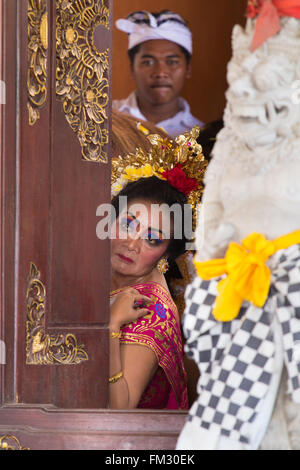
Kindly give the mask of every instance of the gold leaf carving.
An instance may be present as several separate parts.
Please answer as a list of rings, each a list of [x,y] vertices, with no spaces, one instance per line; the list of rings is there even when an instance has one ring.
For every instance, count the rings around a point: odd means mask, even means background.
[[[79,139],[83,159],[90,161],[107,163],[107,153],[104,146],[108,143],[108,118],[106,110],[109,99],[108,88],[109,90],[108,74],[109,66],[108,62],[109,50],[99,52],[94,45],[94,37],[95,29],[102,24],[109,31],[109,10],[104,4],[104,0],[56,0],[56,53],[57,57],[56,72],[56,93],[61,100],[67,121]]]
[[[28,448],[23,448],[20,443],[18,439],[14,436],[10,435],[3,435],[5,436],[0,436],[0,450],[31,450]]]
[[[27,80],[28,100],[27,104],[29,115],[29,124],[33,126],[40,117],[40,110],[46,102],[47,96],[47,60],[48,38],[48,26],[47,7],[46,0],[28,0],[28,7],[27,11],[28,21],[28,63]]]
[[[34,263],[31,263],[26,297],[27,303],[26,341],[26,364],[30,365],[35,364],[45,365],[58,364],[66,365],[71,364],[79,364],[88,360],[88,355],[83,345],[78,345],[75,335],[71,334],[56,334],[50,335],[45,332],[45,313],[46,289],[40,278],[40,273]]]

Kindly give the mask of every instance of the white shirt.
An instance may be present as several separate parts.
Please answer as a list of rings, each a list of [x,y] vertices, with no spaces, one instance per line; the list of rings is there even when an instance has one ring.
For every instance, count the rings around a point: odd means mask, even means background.
[[[180,111],[171,118],[160,122],[156,123],[156,126],[162,128],[170,137],[174,138],[183,133],[190,130],[192,128],[197,125],[201,127],[205,124],[199,120],[192,115],[190,109],[188,102],[184,99],[180,97],[179,99],[180,107]],[[144,121],[147,121],[146,117],[142,114],[138,106],[135,90],[125,99],[121,100],[113,100],[112,105],[114,110],[125,113],[129,114],[137,119]]]

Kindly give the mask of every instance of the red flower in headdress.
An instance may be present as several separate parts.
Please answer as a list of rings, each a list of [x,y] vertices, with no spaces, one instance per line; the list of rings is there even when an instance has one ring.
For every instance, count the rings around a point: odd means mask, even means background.
[[[187,196],[192,191],[198,189],[198,181],[192,178],[188,178],[182,169],[182,164],[177,164],[173,169],[164,171],[162,175],[169,183],[172,186]]]

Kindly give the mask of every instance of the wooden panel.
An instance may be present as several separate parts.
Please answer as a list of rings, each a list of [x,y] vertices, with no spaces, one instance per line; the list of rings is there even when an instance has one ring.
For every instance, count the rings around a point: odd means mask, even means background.
[[[106,327],[109,315],[109,240],[99,241],[96,236],[96,209],[99,204],[110,201],[110,162],[84,160],[81,144],[91,129],[102,129],[100,124],[88,121],[97,91],[86,80],[76,89],[87,118],[80,122],[82,134],[70,127],[70,115],[66,116],[66,106],[56,92],[57,65],[56,58],[56,5],[63,5],[65,36],[73,15],[80,11],[82,20],[89,22],[97,14],[97,21],[105,17],[102,0],[88,0],[74,1],[68,11],[68,4],[47,0],[39,2],[4,0],[5,24],[10,26],[5,30],[3,47],[5,57],[3,74],[7,83],[7,100],[4,118],[4,141],[2,186],[3,228],[3,298],[1,318],[5,320],[5,338],[9,360],[5,370],[5,383],[1,383],[5,403],[52,403],[61,407],[78,408],[106,408],[108,392],[108,333]],[[83,30],[93,48],[95,67],[97,60],[96,45],[101,45],[101,51],[110,48],[110,36],[102,27]],[[106,86],[107,98],[99,92],[97,99],[105,108],[105,113],[110,116],[110,87]],[[83,45],[81,58],[91,67],[90,50]],[[68,44],[79,37],[79,32],[68,30]],[[30,100],[31,115],[28,111],[29,90],[39,90],[34,99]],[[110,122],[107,118],[102,127],[110,134]],[[111,143],[106,143],[102,150],[109,156]],[[32,8],[30,22],[27,9],[28,4]],[[72,61],[78,75],[80,65]],[[75,70],[68,70],[67,81]],[[106,73],[106,82],[110,81],[110,72]],[[45,84],[44,88],[38,89],[40,83]],[[103,5],[109,6],[108,0]]]
[[[16,203],[16,171],[17,165],[16,156],[17,138],[16,115],[16,106],[17,60],[17,0],[8,1],[4,0],[1,2],[2,12],[2,48],[1,52],[2,72],[2,78],[6,84],[6,106],[1,106],[2,116],[1,141],[1,226],[1,289],[2,293],[1,300],[1,327],[6,346],[7,364],[2,367],[1,384],[2,391],[1,396],[4,402],[16,402],[15,349],[17,333],[15,327],[16,319],[15,300],[15,235],[16,223],[15,219]]]
[[[47,54],[47,98],[34,125],[29,125],[27,81],[28,77],[27,0],[0,0],[5,17],[1,23],[4,28],[0,70],[7,84],[7,104],[1,109],[3,137],[1,144],[1,256],[1,285],[0,340],[4,334],[7,350],[7,364],[0,368],[0,436],[11,435],[16,447],[35,449],[120,449],[163,450],[175,448],[179,433],[186,419],[186,412],[146,411],[135,410],[119,412],[106,410],[108,393],[108,337],[106,327],[109,310],[108,298],[109,282],[109,244],[96,238],[96,206],[110,199],[109,164],[83,161],[78,137],[68,125],[61,102],[55,94],[56,53],[55,48],[55,2],[47,0],[49,27],[49,47]],[[101,50],[109,45],[109,35],[100,27],[94,33],[94,44]],[[70,346],[64,350],[72,353],[74,345],[82,360],[66,365],[61,353],[63,347]],[[43,348],[55,341],[62,344],[60,348]],[[42,325],[35,324],[37,312]],[[53,365],[44,364],[53,359]]]
[[[47,298],[51,297],[48,287],[49,279],[48,272],[50,233],[49,200],[50,184],[50,141],[51,137],[49,124],[51,111],[49,99],[50,91],[48,86],[47,99],[44,105],[38,108],[40,116],[33,125],[29,125],[28,98],[28,81],[31,86],[37,86],[37,78],[28,78],[28,63],[30,59],[29,40],[27,33],[27,2],[22,2],[17,9],[19,54],[18,59],[19,63],[18,100],[19,112],[17,124],[19,130],[17,154],[17,175],[16,196],[17,200],[16,221],[17,225],[16,236],[16,264],[18,271],[15,281],[18,286],[16,312],[18,321],[16,352],[17,402],[52,403],[52,386],[54,378],[54,368],[26,366],[26,342],[27,298],[28,280],[30,273],[30,264],[34,262],[41,274],[41,279],[46,288]],[[42,59],[38,38],[34,36],[38,48],[34,66],[39,66]],[[45,72],[48,80],[50,72],[49,51],[47,51],[47,66]],[[34,19],[37,29],[40,19],[40,12],[36,10]],[[47,314],[47,300],[46,302],[46,316]]]
[[[107,273],[110,265],[110,255],[109,240],[98,240],[96,236],[96,227],[97,223],[96,210],[99,205],[110,201],[110,174],[109,153],[110,145],[105,145],[103,151],[107,156],[106,163],[89,161],[83,159],[81,146],[76,134],[69,124],[71,114],[81,106],[82,112],[78,113],[82,133],[88,132],[85,127],[91,126],[87,113],[96,114],[105,100],[101,98],[96,79],[96,72],[91,71],[97,66],[92,47],[86,47],[92,44],[102,53],[111,47],[111,35],[103,25],[82,33],[80,27],[90,25],[89,21],[80,23],[74,29],[77,34],[87,35],[89,42],[81,41],[84,46],[79,52],[84,56],[79,60],[72,58],[72,66],[66,57],[60,65],[57,61],[57,53],[53,55],[54,65],[67,68],[58,83],[59,87],[67,81],[69,75],[71,80],[77,80],[76,85],[81,90],[64,101],[72,111],[64,112],[64,103],[53,93],[52,98],[51,127],[52,131],[51,154],[51,203],[52,240],[50,265],[52,270],[50,282],[52,293],[50,312],[48,316],[48,325],[78,324],[85,325],[95,323],[101,326],[109,320],[109,285]],[[101,6],[102,1],[89,2],[92,7],[88,13],[88,19],[98,22],[96,5]],[[103,109],[108,118],[100,126],[110,133],[110,104]],[[111,95],[111,86],[106,86],[100,93]],[[56,77],[54,70],[51,75],[52,88],[55,89]],[[94,97],[98,91],[99,99],[88,102],[89,94]],[[55,51],[55,25],[53,21],[53,50]],[[84,18],[84,9],[77,8],[73,13],[81,12]],[[106,75],[110,82],[110,69]],[[76,4],[84,6],[84,1]],[[72,24],[76,25],[75,16]],[[79,39],[74,47],[79,46]],[[86,64],[92,67],[87,69]]]
[[[188,21],[193,34],[194,41],[194,52],[192,60],[192,77],[187,82],[182,95],[189,101],[193,114],[205,122],[209,122],[218,119],[222,116],[225,104],[225,91],[227,87],[226,78],[226,65],[231,56],[231,37],[232,29],[235,24],[244,25],[247,0],[214,0],[210,2],[206,0],[189,0],[185,2],[178,0],[164,0],[163,4],[160,0],[114,0],[114,20],[124,17],[132,11],[145,10],[154,12],[168,9],[179,13]],[[134,88],[134,83],[131,77],[129,63],[127,56],[127,35],[114,27],[113,86],[113,99],[125,98]]]
[[[150,411],[142,412],[137,410],[130,412],[123,411],[119,412],[98,410],[82,411],[58,410],[51,408],[38,409],[27,406],[21,407],[6,407],[0,411],[0,435],[11,434],[18,438],[21,446],[35,450],[109,450],[113,449],[124,450],[170,450],[175,449],[178,436],[186,419],[186,412],[168,412]]]
[[[3,73],[3,60],[4,58],[2,53],[3,49],[3,4],[2,0],[0,0],[0,162],[4,161],[3,160],[3,140],[2,127],[4,108],[3,91],[4,91],[1,87],[5,86],[4,78]],[[5,371],[3,354],[5,353],[4,328],[4,324],[3,319],[1,313],[3,310],[3,284],[4,283],[0,282],[0,407],[3,402],[3,389],[2,385],[4,381],[4,375]],[[2,250],[0,250],[0,272],[3,273],[3,263]],[[0,194],[2,194],[2,165],[0,165]],[[1,203],[0,206],[0,220],[3,221],[3,208]],[[0,231],[0,246],[2,246],[2,231]],[[1,350],[2,352],[2,360],[1,357]]]

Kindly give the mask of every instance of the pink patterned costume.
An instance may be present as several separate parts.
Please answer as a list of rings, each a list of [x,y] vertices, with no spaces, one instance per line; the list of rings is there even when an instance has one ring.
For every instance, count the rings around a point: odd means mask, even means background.
[[[183,348],[178,311],[168,291],[159,284],[154,283],[140,284],[132,286],[142,294],[152,299],[153,302],[147,307],[152,313],[140,318],[135,322],[123,326],[121,330],[122,336],[120,342],[126,344],[137,344],[148,347],[153,350],[157,358],[159,367],[156,373],[144,392],[137,408],[165,409],[188,409],[186,375],[183,363]],[[116,295],[122,292],[122,288],[111,293],[111,300]]]

